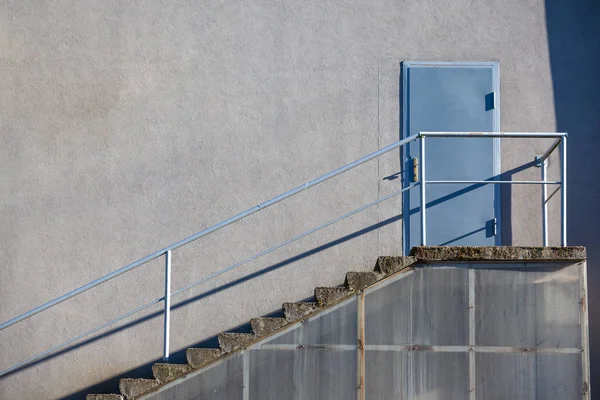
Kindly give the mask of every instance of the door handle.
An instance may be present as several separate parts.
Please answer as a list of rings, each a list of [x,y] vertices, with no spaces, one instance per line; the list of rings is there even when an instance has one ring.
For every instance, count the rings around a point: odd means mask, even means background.
[[[419,180],[419,161],[417,157],[411,159],[413,172],[412,182],[418,182]]]

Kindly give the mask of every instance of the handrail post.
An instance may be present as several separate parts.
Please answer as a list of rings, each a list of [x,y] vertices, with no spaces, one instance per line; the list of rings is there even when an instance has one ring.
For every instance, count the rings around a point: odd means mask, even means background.
[[[163,360],[168,361],[170,353],[169,347],[170,339],[170,314],[171,292],[170,286],[171,276],[171,250],[167,250],[165,253],[165,283],[164,306],[164,332],[163,355]]]
[[[548,225],[547,202],[547,184],[544,183],[542,186],[542,214],[543,236],[543,246],[546,247],[548,246]],[[547,180],[547,159],[543,159],[541,167],[541,180],[546,183]]]
[[[420,134],[420,156],[421,160],[420,179],[420,194],[421,228],[421,245],[426,247],[426,189],[425,170],[426,166],[425,153],[425,136]]]
[[[563,136],[561,139],[561,246],[567,246],[567,137]]]

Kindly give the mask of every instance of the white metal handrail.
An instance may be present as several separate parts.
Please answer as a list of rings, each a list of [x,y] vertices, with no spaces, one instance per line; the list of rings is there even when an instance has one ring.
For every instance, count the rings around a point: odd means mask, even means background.
[[[542,184],[542,189],[543,246],[548,246],[547,188],[548,184],[560,185],[561,193],[561,246],[567,246],[567,223],[566,219],[567,195],[567,166],[566,162],[567,152],[567,133],[558,133],[496,132],[419,132],[420,152],[422,167],[419,175],[421,196],[420,201],[421,233],[421,245],[427,245],[426,213],[426,184],[447,184],[458,183],[465,184],[469,183],[474,184]],[[558,138],[544,154],[535,158],[536,164],[540,164],[542,168],[542,181],[502,181],[498,180],[480,181],[426,181],[425,176],[425,149],[427,137],[450,138]],[[561,181],[547,181],[547,160],[550,155],[560,144],[561,148]]]
[[[0,372],[0,377],[32,363],[84,337],[94,333],[162,301],[164,305],[164,331],[163,356],[166,361],[169,357],[171,297],[179,294],[198,285],[313,233],[330,225],[418,186],[421,191],[421,244],[426,246],[426,185],[440,183],[522,184],[542,184],[544,189],[543,199],[544,239],[544,246],[547,246],[547,202],[545,189],[547,184],[561,184],[561,244],[566,247],[566,133],[515,133],[449,132],[423,132],[395,142],[379,150],[295,188],[175,243],[123,267],[1,324],[0,330],[5,329],[30,317],[78,295],[161,256],[165,255],[165,295],[161,297],[77,336],[69,340]],[[420,140],[421,166],[419,182],[412,184],[310,230],[221,270],[214,273],[171,294],[171,251],[212,233],[292,196],[332,178],[395,149],[402,147],[418,139]],[[543,155],[535,158],[542,164],[542,181],[425,181],[425,137],[466,137],[543,138],[556,137],[560,139]],[[561,182],[547,182],[545,166],[548,155],[561,143]]]

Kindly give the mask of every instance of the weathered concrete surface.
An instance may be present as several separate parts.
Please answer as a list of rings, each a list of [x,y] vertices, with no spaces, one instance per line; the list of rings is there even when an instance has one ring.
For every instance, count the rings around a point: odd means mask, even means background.
[[[307,316],[320,309],[320,307],[317,303],[311,302],[292,302],[288,303],[284,303],[283,306],[285,316],[288,321],[295,321],[303,318]]]
[[[377,260],[375,270],[384,274],[387,275],[391,274],[407,267],[415,263],[417,258],[410,256],[380,256]]]
[[[246,333],[219,333],[218,338],[219,344],[222,350],[226,353],[234,351],[245,347],[257,339],[257,335]]]
[[[122,395],[127,399],[132,399],[139,395],[152,389],[158,386],[159,382],[153,379],[133,379],[125,378],[120,380],[119,385],[119,389]]]
[[[433,246],[427,247],[416,247],[411,250],[411,256],[415,257],[418,261],[521,261],[578,261],[586,259],[586,248],[577,246],[561,247],[477,247],[443,246],[439,247]]]
[[[221,356],[224,352],[220,349],[206,348],[187,348],[186,351],[186,357],[189,364],[195,368],[201,367],[207,364],[217,358]]]
[[[86,395],[86,400],[123,400],[123,396],[116,394],[90,394]]]
[[[370,285],[374,283],[383,277],[383,275],[375,272],[349,272],[346,274],[345,285],[348,289],[353,291],[357,291],[361,290]]]
[[[315,298],[318,304],[322,306],[326,306],[339,301],[351,295],[352,295],[353,291],[345,287],[316,287],[315,290]]]
[[[289,323],[285,318],[275,318],[263,317],[261,318],[255,318],[251,319],[251,326],[253,331],[256,336],[261,337],[267,335]]]
[[[152,370],[154,378],[160,383],[165,383],[184,375],[192,369],[191,365],[185,364],[156,363],[152,366]]]

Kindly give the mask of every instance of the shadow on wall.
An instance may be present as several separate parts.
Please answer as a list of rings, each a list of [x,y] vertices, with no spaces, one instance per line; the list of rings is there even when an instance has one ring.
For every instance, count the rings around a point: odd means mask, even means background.
[[[557,127],[558,131],[569,133],[568,159],[568,244],[586,246],[588,257],[588,288],[590,327],[591,391],[594,399],[600,399],[600,384],[594,385],[600,381],[600,162],[600,0],[546,0],[546,18]]]
[[[403,216],[400,214],[331,241],[287,259],[271,265],[263,269],[242,277],[238,279],[197,295],[191,298],[173,305],[172,311],[206,298],[219,292],[230,289],[242,283],[306,258],[383,227],[401,220]],[[162,362],[157,359],[90,387],[62,398],[62,400],[75,400],[84,399],[87,393],[119,393],[118,383],[121,378],[148,378],[152,376],[152,365],[156,362]],[[144,317],[138,318],[130,322],[101,334],[84,340],[78,343],[51,354],[33,363],[13,371],[9,375],[27,369],[55,358],[127,329],[138,324],[143,323],[151,319],[162,318],[163,314],[162,310]],[[186,363],[185,349],[171,354],[169,362],[174,363]],[[198,343],[190,345],[190,347],[218,347],[217,337],[213,337]],[[227,332],[247,333],[251,329],[249,323],[229,330]],[[280,316],[281,311],[266,316]]]
[[[292,257],[271,265],[263,269],[244,276],[238,279],[197,295],[187,300],[172,305],[173,311],[211,296],[222,291],[231,289],[240,284],[291,264],[295,262],[311,256],[401,220],[403,216],[400,214],[323,244]],[[152,376],[152,365],[162,360],[156,359],[144,365],[139,366],[122,374],[110,378],[93,386],[64,397],[63,400],[72,400],[83,399],[87,393],[118,393],[118,383],[121,378],[147,378]],[[121,326],[109,330],[96,336],[90,337],[78,343],[51,354],[39,360],[18,369],[8,375],[30,368],[103,339],[155,318],[162,318],[164,312],[160,310],[146,316],[135,319]],[[474,184],[428,203],[428,208],[481,187],[483,184]],[[502,179],[512,180],[512,175],[534,166],[534,161],[503,173]],[[217,336],[189,346],[191,347],[218,347]],[[185,349],[171,354],[170,363],[186,363]],[[246,324],[227,331],[245,333],[251,331],[250,325]],[[281,311],[267,316],[282,316]],[[418,207],[410,210],[411,214],[418,212]],[[488,180],[493,180],[498,177],[494,176]]]

